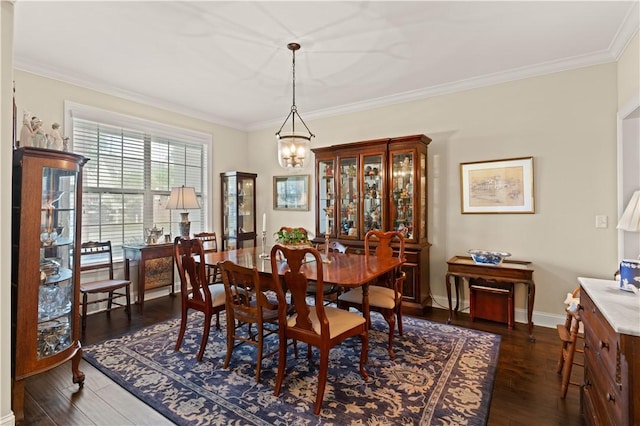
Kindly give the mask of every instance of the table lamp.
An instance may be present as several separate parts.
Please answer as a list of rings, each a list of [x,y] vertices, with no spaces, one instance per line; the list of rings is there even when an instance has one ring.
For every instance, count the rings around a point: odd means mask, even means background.
[[[640,190],[634,192],[623,214],[618,223],[617,228],[625,231],[634,232],[640,232]],[[627,291],[632,291],[637,293],[640,288],[640,262],[636,260],[631,260],[623,259],[620,264],[620,288]]]
[[[196,195],[195,188],[182,186],[173,188],[166,206],[166,209],[173,209],[186,210],[181,213],[181,222],[179,223],[180,235],[188,238],[190,234],[190,222],[188,218],[188,214],[187,209],[199,209],[200,207]]]

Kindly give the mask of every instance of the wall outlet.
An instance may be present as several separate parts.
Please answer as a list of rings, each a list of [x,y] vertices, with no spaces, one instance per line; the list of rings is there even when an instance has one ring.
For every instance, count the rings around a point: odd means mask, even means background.
[[[596,215],[595,220],[595,227],[598,228],[607,228],[608,226],[608,217],[605,215]]]

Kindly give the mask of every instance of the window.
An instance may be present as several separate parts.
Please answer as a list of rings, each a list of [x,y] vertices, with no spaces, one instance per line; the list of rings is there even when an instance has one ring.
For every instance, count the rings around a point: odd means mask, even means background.
[[[90,158],[83,171],[82,228],[82,241],[97,241],[112,240],[115,258],[122,258],[122,243],[144,242],[145,229],[155,227],[164,229],[164,234],[178,235],[179,211],[168,211],[165,207],[172,188],[183,185],[195,187],[201,209],[188,211],[192,234],[206,229],[208,172],[207,168],[210,136],[200,134],[196,137],[188,137],[193,131],[170,128],[169,133],[164,125],[75,105],[67,110],[71,117],[72,151]]]

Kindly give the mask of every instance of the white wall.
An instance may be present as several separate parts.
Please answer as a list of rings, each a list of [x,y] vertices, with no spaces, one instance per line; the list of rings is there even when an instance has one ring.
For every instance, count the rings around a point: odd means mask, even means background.
[[[0,349],[0,414],[0,425],[9,425],[14,423],[14,417],[11,408],[11,297],[11,198],[12,154],[12,111],[13,47],[13,26],[14,6],[12,2],[1,1],[0,6],[0,140],[2,144],[0,151],[0,240],[4,242],[0,247]]]
[[[565,294],[577,287],[577,276],[612,277],[617,266],[616,225],[617,219],[616,188],[616,64],[606,64],[442,96],[429,99],[322,120],[305,120],[316,136],[313,146],[321,146],[370,139],[423,133],[432,138],[429,150],[429,241],[433,244],[431,252],[431,290],[437,302],[447,301],[444,280],[446,260],[474,248],[509,251],[515,259],[532,261],[537,289],[534,322],[555,324],[558,315],[563,315]],[[504,158],[534,156],[536,214],[506,214],[464,215],[460,214],[459,163]],[[271,176],[283,173],[277,166],[274,129],[266,129],[249,134],[251,170],[258,173],[258,211],[267,211],[269,238],[282,225],[300,225],[314,230],[314,211],[293,213],[271,210],[272,196]],[[526,304],[523,286],[516,286],[516,306],[522,318]],[[608,215],[609,228],[595,229],[595,215]],[[306,172],[313,175],[313,168]]]

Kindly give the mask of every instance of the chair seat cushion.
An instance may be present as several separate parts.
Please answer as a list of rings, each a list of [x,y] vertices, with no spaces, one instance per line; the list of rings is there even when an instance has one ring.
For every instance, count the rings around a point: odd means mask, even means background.
[[[385,309],[394,309],[396,304],[395,299],[395,291],[389,288],[380,286],[369,286],[369,305],[372,307],[377,307]],[[362,304],[362,288],[359,287],[342,294],[338,299],[342,301],[355,304]]]
[[[123,280],[116,279],[112,280],[103,280],[85,283],[81,283],[80,288],[81,293],[99,293],[112,291],[121,288],[128,286],[131,282],[127,280]]]
[[[219,283],[217,284],[212,284],[208,286],[211,294],[212,302],[212,306],[215,307],[220,306],[225,304],[225,293],[224,284]],[[204,298],[204,292],[201,290],[202,297]]]
[[[333,338],[359,325],[364,324],[365,318],[360,314],[332,307],[325,307],[325,311],[329,324],[330,338]],[[316,311],[313,306],[310,306],[310,313],[309,317],[312,323],[313,330],[319,335],[321,331]],[[292,327],[295,325],[297,314],[293,314],[288,320],[288,326]]]

